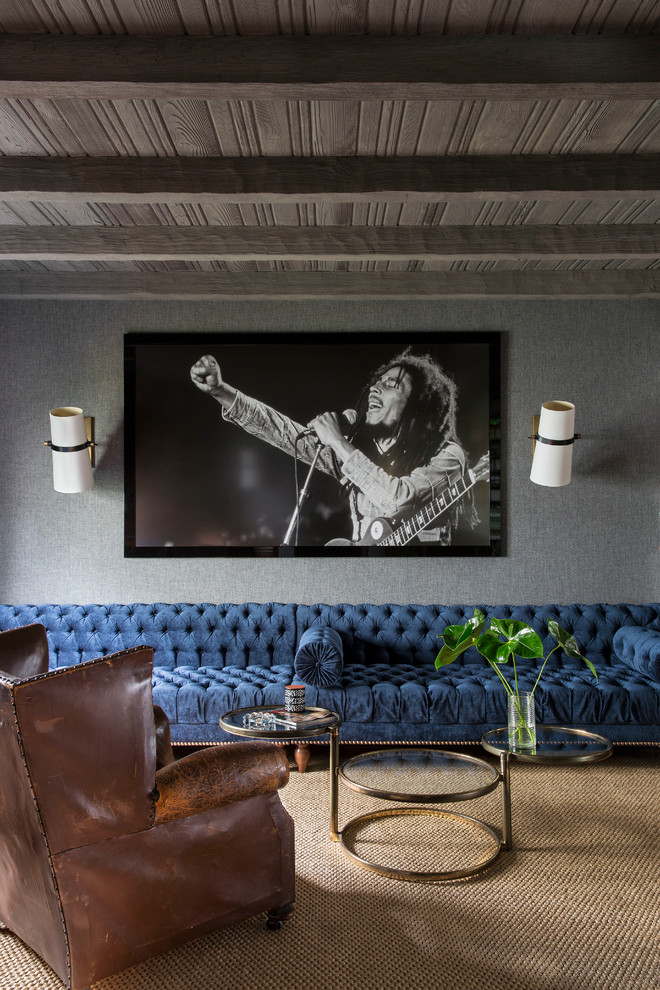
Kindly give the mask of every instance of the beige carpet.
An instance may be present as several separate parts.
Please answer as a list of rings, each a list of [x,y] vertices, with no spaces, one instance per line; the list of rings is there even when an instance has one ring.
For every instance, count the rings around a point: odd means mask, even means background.
[[[659,748],[619,752],[602,764],[560,768],[515,764],[512,769],[514,848],[475,878],[431,884],[401,882],[357,868],[327,836],[327,773],[324,750],[316,750],[306,775],[292,772],[290,784],[280,793],[297,823],[297,911],[280,932],[269,932],[259,917],[164,955],[95,985],[98,990],[327,990],[334,988],[476,990],[654,990],[660,986]],[[63,984],[10,933],[0,931],[0,989],[5,990],[61,990]],[[500,827],[500,789],[484,798],[453,808]],[[384,803],[340,788],[340,826],[353,814],[384,807]],[[384,831],[371,830],[359,840],[375,859],[399,855]],[[405,838],[412,856],[420,823],[434,820],[403,818]]]

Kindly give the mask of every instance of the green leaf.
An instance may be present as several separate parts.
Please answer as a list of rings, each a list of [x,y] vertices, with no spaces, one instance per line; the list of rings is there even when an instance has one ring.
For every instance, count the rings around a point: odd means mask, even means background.
[[[491,620],[491,629],[494,633],[507,639],[509,638],[509,634],[510,632],[516,624],[513,620],[500,619],[494,616]]]
[[[491,628],[480,636],[476,645],[478,652],[482,655],[492,664],[499,664],[506,663],[510,657],[511,650],[507,648],[507,644],[503,644],[498,636],[493,632]]]
[[[445,643],[435,659],[435,665],[437,669],[451,663],[466,650],[475,644],[479,635],[485,624],[485,616],[476,608],[474,614],[465,624],[447,626],[441,635]]]
[[[514,645],[513,650],[519,657],[528,659],[535,658],[539,658],[543,656],[543,645],[540,637],[533,629],[526,625],[521,623],[521,628],[510,638]]]
[[[596,680],[598,680],[598,676],[595,668],[592,662],[586,657],[579,652],[576,640],[572,634],[560,627],[555,620],[548,619],[547,623],[549,631],[556,640],[566,655],[572,658],[581,660],[588,666]]]
[[[543,647],[541,639],[535,631],[525,623],[513,620],[492,619],[490,630],[482,636],[477,648],[490,662],[506,663],[512,653],[524,659],[538,658],[543,656]],[[504,637],[503,644],[498,637]],[[493,641],[498,644],[497,648]]]

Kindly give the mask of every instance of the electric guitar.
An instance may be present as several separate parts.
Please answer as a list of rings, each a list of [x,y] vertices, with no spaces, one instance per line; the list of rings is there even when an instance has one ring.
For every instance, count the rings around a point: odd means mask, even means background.
[[[370,545],[399,547],[407,544],[420,532],[426,528],[441,515],[457,502],[478,482],[489,478],[489,451],[480,458],[474,468],[470,469],[457,481],[448,486],[439,497],[432,500],[407,520],[392,526],[387,520],[381,517],[373,520],[366,535],[359,541],[355,542],[347,539],[335,539],[328,542],[325,546],[349,546]]]

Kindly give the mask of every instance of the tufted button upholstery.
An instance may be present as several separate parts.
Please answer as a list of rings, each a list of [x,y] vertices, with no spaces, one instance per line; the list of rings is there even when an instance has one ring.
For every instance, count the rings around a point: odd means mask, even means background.
[[[46,627],[52,655],[57,655],[57,666],[67,666],[98,657],[104,649],[108,653],[148,644],[154,649],[155,666],[166,669],[186,665],[190,667],[258,664],[267,667],[290,661],[296,642],[294,606],[251,604],[232,605],[151,603],[122,605],[85,605],[0,606],[0,630],[37,621]]]
[[[114,605],[0,605],[0,630],[40,621],[48,633],[51,666],[67,666],[144,644],[154,648],[153,698],[170,717],[174,742],[211,742],[225,739],[218,726],[219,717],[230,708],[282,704],[284,687],[293,677],[295,650],[304,632],[313,625],[328,626],[339,632],[345,665],[338,685],[307,689],[307,702],[336,709],[343,719],[342,739],[372,741],[478,741],[483,730],[503,724],[505,695],[496,675],[476,650],[468,650],[452,665],[436,672],[433,661],[442,644],[440,636],[447,625],[463,623],[476,606],[348,603],[300,605],[272,603],[260,604],[161,603]],[[612,646],[617,630],[630,626],[660,631],[660,605],[503,605],[478,607],[487,616],[526,621],[540,634],[546,656],[556,643],[547,632],[547,619],[554,619],[575,636],[580,650],[593,662],[600,675],[597,684],[581,660],[572,660],[559,651],[550,658],[536,695],[538,720],[608,730],[612,738],[627,741],[660,741],[660,683],[620,660]],[[517,662],[522,686],[532,687],[540,664],[536,661]]]

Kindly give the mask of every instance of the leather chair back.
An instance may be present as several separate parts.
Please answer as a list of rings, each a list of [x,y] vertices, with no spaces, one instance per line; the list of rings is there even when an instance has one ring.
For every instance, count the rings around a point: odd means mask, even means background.
[[[31,784],[21,744],[14,704],[15,684],[4,675],[0,675],[0,761],[3,779],[0,796],[0,917],[8,928],[16,933],[59,973],[66,971],[67,959],[66,939],[49,851],[39,814],[39,808]]]
[[[0,764],[4,768],[0,802],[0,916],[4,923],[60,974],[68,970],[68,948],[52,857],[62,851],[148,828],[154,812],[155,742],[151,691],[152,649],[138,648],[118,655],[22,679],[0,670]],[[35,650],[25,666],[36,665],[39,650]],[[8,666],[12,656],[1,653],[0,663]],[[32,629],[35,645],[41,639]]]
[[[152,649],[142,647],[68,668],[59,668],[44,677],[22,681],[13,691],[18,726],[29,773],[52,854],[147,828],[152,820],[156,749],[151,695]]]

